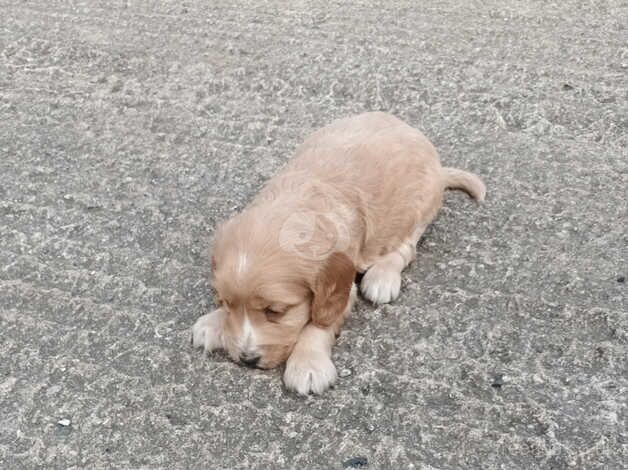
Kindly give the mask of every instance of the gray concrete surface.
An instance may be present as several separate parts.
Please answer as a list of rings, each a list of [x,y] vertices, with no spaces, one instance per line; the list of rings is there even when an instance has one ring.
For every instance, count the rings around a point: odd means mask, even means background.
[[[626,276],[628,8],[623,1],[501,2],[495,1],[361,2],[86,1],[0,1],[0,468],[340,468],[352,457],[367,457],[369,468],[476,469],[620,469],[626,462],[627,321]],[[389,110],[425,131],[439,148],[444,162],[483,174],[489,189],[488,203],[479,208],[460,193],[448,193],[445,208],[420,245],[418,259],[404,274],[403,295],[394,305],[376,308],[361,301],[333,353],[343,376],[334,390],[320,398],[299,399],[283,390],[279,371],[250,371],[234,365],[218,354],[207,357],[189,347],[190,327],[198,316],[212,308],[206,248],[217,222],[242,207],[309,131],[343,115],[376,109]]]

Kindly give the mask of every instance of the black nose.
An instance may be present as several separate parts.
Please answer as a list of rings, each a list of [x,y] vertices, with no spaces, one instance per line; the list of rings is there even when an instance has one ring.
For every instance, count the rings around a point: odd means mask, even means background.
[[[244,353],[240,354],[239,358],[242,363],[248,367],[256,367],[260,359],[260,356],[256,354],[247,353]]]

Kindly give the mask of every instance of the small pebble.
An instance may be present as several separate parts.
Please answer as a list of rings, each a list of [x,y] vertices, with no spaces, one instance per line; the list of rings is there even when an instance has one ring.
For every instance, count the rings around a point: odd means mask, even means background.
[[[56,423],[59,425],[65,427],[69,426],[71,423],[71,421],[69,419],[65,418],[61,419]]]
[[[621,276],[617,278],[617,282],[620,283],[625,283],[625,277],[623,276]]]
[[[492,387],[497,388],[501,388],[502,385],[504,385],[504,381],[503,376],[502,374],[496,374],[491,385]]]
[[[109,90],[111,93],[115,93],[121,90],[123,86],[123,82],[122,81],[119,77],[115,76],[114,76],[112,77],[111,77]]]
[[[349,369],[343,369],[338,373],[339,377],[347,377],[351,375],[352,375],[352,371]]]
[[[365,457],[360,456],[358,457],[351,458],[343,462],[343,467],[346,468],[356,468],[363,467],[368,465],[368,459]]]

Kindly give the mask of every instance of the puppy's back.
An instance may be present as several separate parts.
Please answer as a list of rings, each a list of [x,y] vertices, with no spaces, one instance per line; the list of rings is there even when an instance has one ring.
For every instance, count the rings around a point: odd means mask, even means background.
[[[429,223],[436,214],[441,205],[443,189],[440,161],[435,148],[423,134],[392,115],[381,112],[372,112],[337,120],[311,134],[297,150],[295,155],[279,176],[294,180],[291,175],[298,174],[343,195],[344,202],[358,208],[363,219],[364,235],[359,264],[368,264],[369,260],[395,249],[414,229],[419,223]]]

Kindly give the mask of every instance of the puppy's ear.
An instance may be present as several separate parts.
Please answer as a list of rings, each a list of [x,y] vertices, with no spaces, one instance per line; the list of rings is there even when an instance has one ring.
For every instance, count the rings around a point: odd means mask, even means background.
[[[311,310],[311,320],[314,325],[326,328],[330,327],[341,318],[349,301],[352,284],[355,278],[356,272],[355,267],[350,259],[346,254],[339,252],[333,252],[325,262],[312,287],[313,294],[313,298]]]

